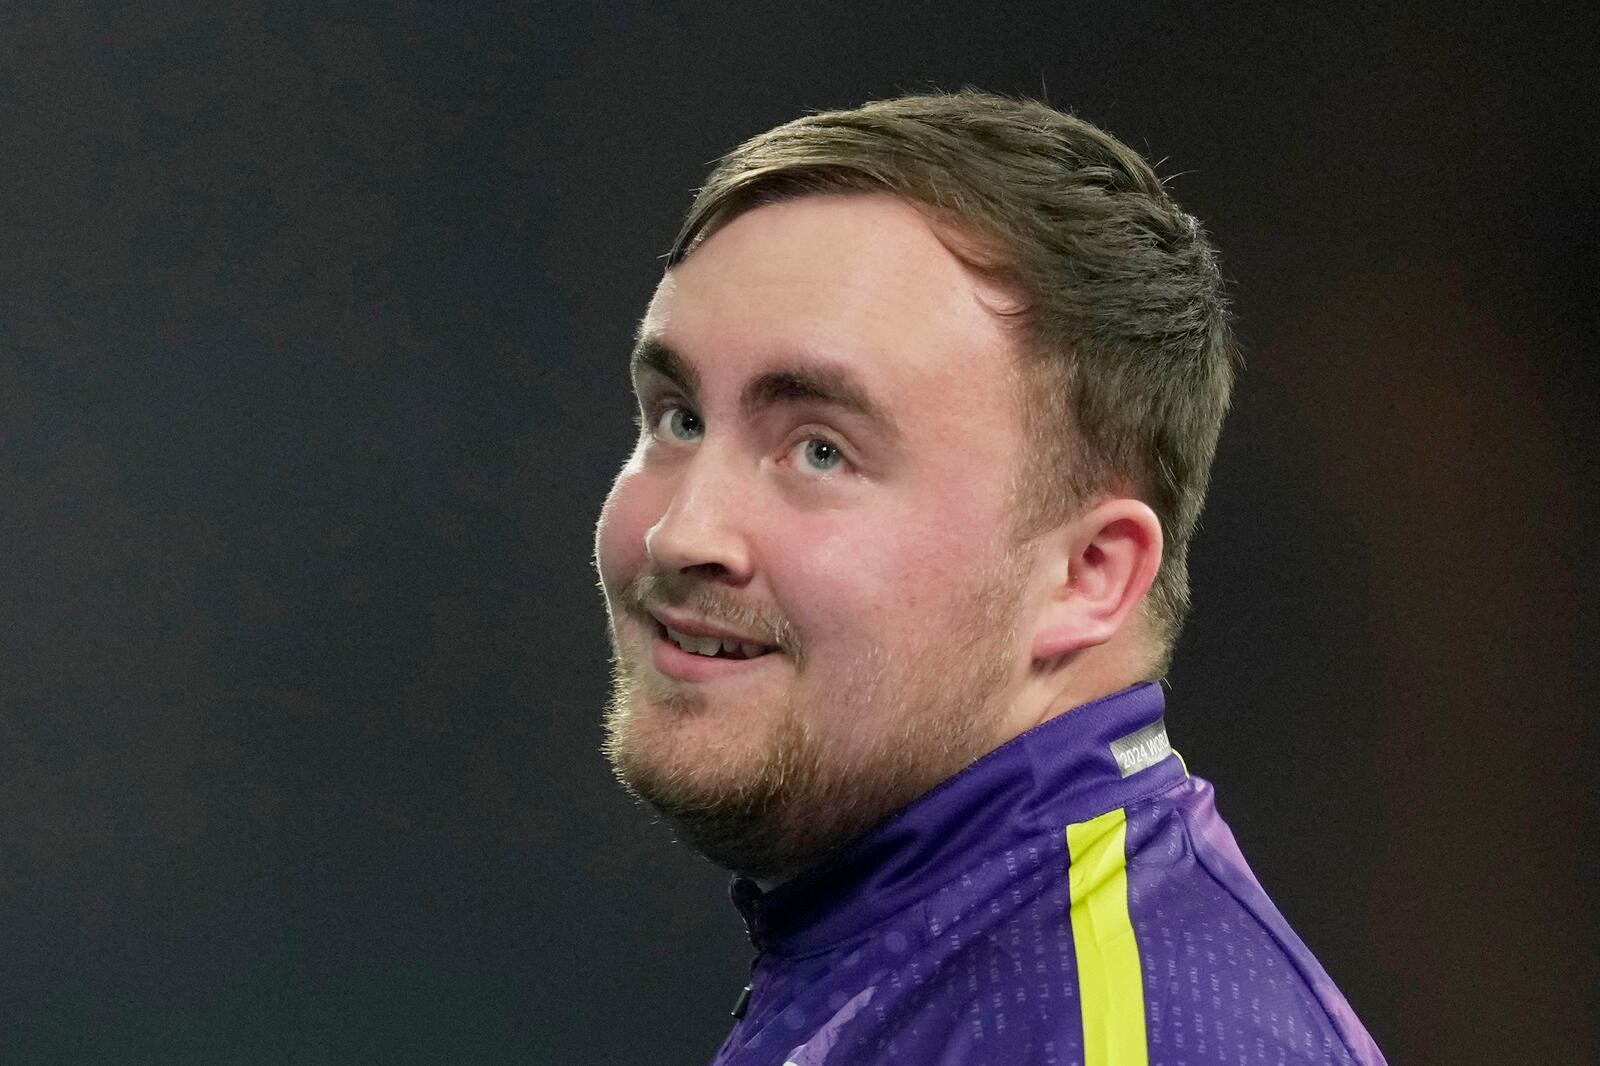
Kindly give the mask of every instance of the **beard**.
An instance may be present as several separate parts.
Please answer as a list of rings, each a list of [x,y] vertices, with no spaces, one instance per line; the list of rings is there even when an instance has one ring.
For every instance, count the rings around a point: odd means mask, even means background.
[[[628,646],[612,620],[613,686],[605,721],[605,753],[622,785],[656,810],[685,843],[719,866],[759,880],[780,880],[820,863],[991,749],[999,708],[992,706],[1014,667],[1016,626],[1027,559],[1015,549],[984,571],[944,626],[911,646],[855,645],[851,660],[822,678],[809,678],[810,660],[785,622],[738,607],[712,588],[678,589],[670,579],[647,576],[631,584],[621,597],[629,613],[642,614],[645,605],[687,606],[705,617],[762,637],[789,657],[794,678],[781,694],[764,698],[738,723],[720,723],[724,733],[694,741],[683,734],[694,719],[714,713],[696,688],[662,676],[648,664],[648,650]],[[751,723],[763,733],[754,738],[728,737],[726,732]]]

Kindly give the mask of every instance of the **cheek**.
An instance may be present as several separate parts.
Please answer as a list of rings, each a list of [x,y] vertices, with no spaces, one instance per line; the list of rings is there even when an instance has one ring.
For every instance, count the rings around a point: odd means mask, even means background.
[[[596,561],[608,594],[614,595],[641,570],[646,558],[645,535],[660,515],[649,479],[630,461],[617,478],[602,507],[596,530]]]
[[[786,579],[779,595],[792,621],[817,640],[820,633],[890,645],[927,624],[941,624],[973,580],[974,569],[992,548],[995,529],[973,519],[973,500],[925,509],[888,509],[841,528],[831,522],[789,522],[771,541]]]
[[[966,557],[948,527],[918,525],[902,514],[842,529],[791,523],[784,531],[779,557],[788,560],[785,605],[792,620],[816,640],[822,633],[854,643],[893,644],[904,630],[916,628],[916,618],[938,611],[941,597],[960,579],[953,569]]]

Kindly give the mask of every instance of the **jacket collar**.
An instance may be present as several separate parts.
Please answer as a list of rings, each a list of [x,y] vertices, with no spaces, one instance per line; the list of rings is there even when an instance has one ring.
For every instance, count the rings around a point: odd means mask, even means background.
[[[1124,776],[1112,744],[1162,720],[1165,699],[1159,683],[1149,681],[1064,712],[999,747],[909,805],[828,862],[766,892],[744,877],[735,878],[730,892],[757,949],[789,956],[819,952],[850,938],[923,899],[964,872],[1023,839],[1056,832],[1170,787],[1186,776],[1181,760],[1170,754]]]

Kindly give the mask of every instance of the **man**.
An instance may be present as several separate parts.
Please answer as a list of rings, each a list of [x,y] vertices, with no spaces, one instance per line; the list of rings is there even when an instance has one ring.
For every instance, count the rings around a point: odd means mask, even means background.
[[[599,517],[596,559],[610,619],[615,675],[606,749],[622,783],[661,812],[687,843],[737,875],[732,890],[759,956],[717,1064],[1381,1062],[1382,1057],[1335,987],[1258,886],[1213,807],[1211,786],[1188,772],[1166,741],[1160,684],[1188,601],[1186,563],[1235,369],[1214,255],[1197,223],[1173,204],[1144,160],[1100,129],[1039,104],[969,93],[908,97],[800,119],[749,141],[723,160],[696,198],[641,326],[631,365],[642,431]]]

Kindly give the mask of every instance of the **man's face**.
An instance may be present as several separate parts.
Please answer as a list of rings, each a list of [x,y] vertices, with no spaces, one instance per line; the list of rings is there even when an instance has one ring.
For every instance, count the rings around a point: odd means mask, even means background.
[[[993,308],[1006,296],[961,265],[917,210],[887,195],[810,196],[757,208],[729,222],[663,279],[645,317],[632,375],[643,415],[641,436],[605,503],[597,533],[597,563],[610,617],[615,676],[606,748],[620,776],[715,862],[758,877],[787,874],[846,842],[994,746],[995,718],[1027,670],[1026,640],[1016,629],[1031,554],[1011,541],[1013,486],[1023,447],[1013,339]],[[665,629],[735,638],[745,646],[715,658],[679,648]]]

